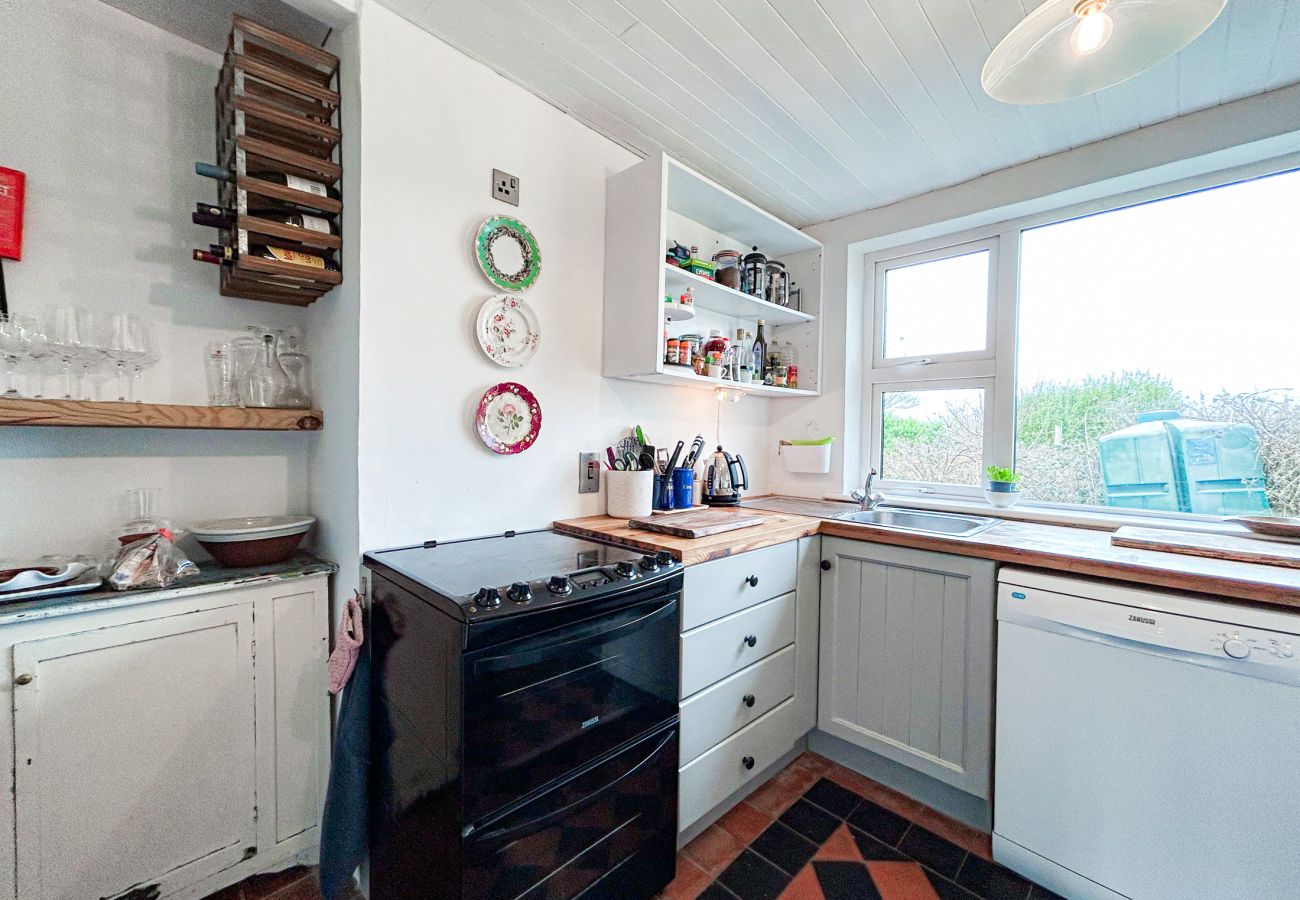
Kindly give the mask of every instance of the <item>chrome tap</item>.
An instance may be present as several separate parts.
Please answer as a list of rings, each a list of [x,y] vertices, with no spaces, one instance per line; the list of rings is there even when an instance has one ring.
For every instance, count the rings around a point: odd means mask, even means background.
[[[851,498],[860,504],[861,510],[866,511],[873,509],[878,505],[884,502],[884,497],[878,492],[873,490],[873,483],[878,476],[877,472],[873,467],[867,475],[863,491],[852,491]]]

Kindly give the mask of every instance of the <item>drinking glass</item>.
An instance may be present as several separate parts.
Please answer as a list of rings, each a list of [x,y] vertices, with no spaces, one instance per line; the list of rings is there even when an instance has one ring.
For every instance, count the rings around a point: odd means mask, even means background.
[[[104,317],[95,311],[80,309],[76,311],[76,323],[78,342],[75,354],[75,361],[77,365],[76,378],[76,392],[78,399],[91,400],[88,384],[90,373],[107,358],[106,348],[108,343]]]
[[[205,364],[209,402],[210,406],[236,406],[234,351],[230,341],[211,341],[206,346]]]
[[[26,333],[19,322],[11,317],[0,315],[0,355],[3,355],[6,368],[7,387],[2,396],[11,399],[22,397],[17,388],[17,367],[26,351]]]
[[[148,326],[139,315],[130,316],[135,346],[139,347],[140,353],[131,361],[132,375],[128,397],[130,402],[140,402],[138,398],[138,387],[142,371],[159,360],[159,353]]]
[[[137,324],[140,318],[136,315],[118,312],[112,315],[109,323],[105,348],[105,356],[116,364],[116,377],[118,388],[118,402],[126,402],[128,390],[133,383],[129,381],[128,370],[137,360],[145,356],[146,348],[140,345],[142,324]]]
[[[78,326],[77,310],[69,306],[56,306],[48,309],[46,313],[46,334],[51,352],[62,366],[63,386],[63,399],[73,399],[74,391],[73,367],[78,358],[81,342]]]
[[[14,320],[23,334],[22,344],[24,361],[28,364],[30,386],[29,395],[35,399],[43,399],[44,370],[49,362],[54,359],[50,341],[47,335],[44,322],[39,316],[29,315],[15,316]]]

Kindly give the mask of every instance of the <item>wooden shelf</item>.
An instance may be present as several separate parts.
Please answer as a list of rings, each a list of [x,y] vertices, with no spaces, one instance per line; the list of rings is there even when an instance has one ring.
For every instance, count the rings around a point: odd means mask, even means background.
[[[819,395],[818,391],[751,384],[742,385],[735,382],[712,378],[697,374],[688,367],[666,365],[664,371],[644,376],[635,376],[635,380],[641,380],[709,390],[720,389],[754,395],[778,397],[810,397]]]
[[[144,428],[285,431],[314,431],[323,428],[323,415],[321,410],[265,409],[115,402],[37,399],[0,399],[0,426],[119,427]]]
[[[774,326],[805,323],[815,321],[815,316],[771,303],[664,262],[666,293],[676,298],[688,288],[692,288],[696,307],[731,317],[746,320],[764,319],[766,324]]]

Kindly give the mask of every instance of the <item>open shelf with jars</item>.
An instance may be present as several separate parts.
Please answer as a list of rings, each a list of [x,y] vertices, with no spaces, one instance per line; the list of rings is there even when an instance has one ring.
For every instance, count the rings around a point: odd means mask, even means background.
[[[804,397],[820,395],[822,244],[662,153],[610,177],[608,184],[604,307],[603,374],[607,376],[704,389],[724,388],[761,396]],[[668,361],[666,339],[693,335],[707,341],[714,330],[734,345],[738,330],[754,335],[761,319],[769,349],[797,370],[797,387],[719,379],[695,372],[691,365]],[[675,245],[694,249],[691,258],[711,262],[718,251],[735,251],[741,259],[755,253],[754,267],[731,279],[739,288],[679,266],[668,251]],[[692,300],[689,320],[681,315],[680,298],[689,290]],[[770,273],[785,272],[779,292]]]
[[[0,426],[122,427],[133,428],[284,431],[317,431],[323,427],[323,415],[320,410],[229,407],[52,399],[0,398]]]

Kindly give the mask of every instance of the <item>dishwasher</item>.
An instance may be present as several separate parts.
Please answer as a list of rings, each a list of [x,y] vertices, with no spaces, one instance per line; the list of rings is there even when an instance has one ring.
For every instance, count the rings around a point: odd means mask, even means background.
[[[996,748],[993,852],[996,860],[1071,900],[1174,900],[1300,897],[1300,655],[1300,615],[1256,606],[1006,568],[999,575]]]

